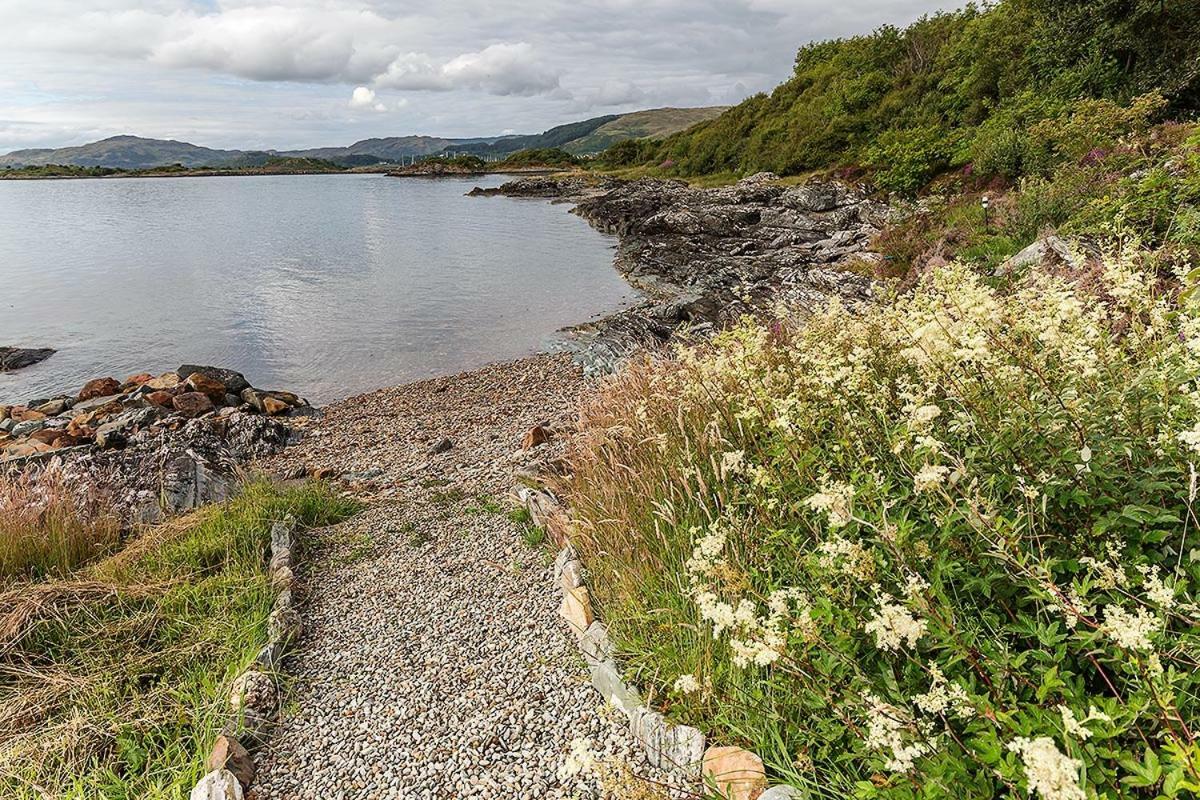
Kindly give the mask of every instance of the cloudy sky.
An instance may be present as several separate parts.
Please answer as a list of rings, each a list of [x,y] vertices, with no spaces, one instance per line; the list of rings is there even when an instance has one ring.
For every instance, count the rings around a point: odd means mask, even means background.
[[[865,32],[884,22],[906,23],[926,12],[959,4],[949,0],[655,0],[205,0],[0,0],[0,153],[20,148],[65,146],[125,132],[227,148],[289,148],[347,144],[360,138],[417,133],[459,137],[537,131],[565,122],[648,107],[726,104],[774,86],[788,75],[796,47],[810,40]]]

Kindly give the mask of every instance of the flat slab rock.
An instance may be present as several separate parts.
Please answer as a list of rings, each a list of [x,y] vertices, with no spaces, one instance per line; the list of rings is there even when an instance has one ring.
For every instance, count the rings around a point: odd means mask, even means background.
[[[31,366],[45,360],[58,351],[50,348],[19,348],[6,346],[0,348],[0,372],[11,371]]]

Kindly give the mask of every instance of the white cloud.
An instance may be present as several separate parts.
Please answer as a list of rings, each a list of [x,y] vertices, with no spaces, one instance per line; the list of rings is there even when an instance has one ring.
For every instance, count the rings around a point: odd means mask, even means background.
[[[382,112],[387,110],[387,106],[382,102],[377,100],[376,92],[368,87],[360,86],[354,89],[348,105],[353,109],[372,109],[378,112]]]
[[[774,86],[789,75],[796,48],[813,39],[867,32],[883,23],[904,23],[936,8],[957,5],[959,0],[663,0],[403,0],[0,0],[0,152],[31,144],[62,146],[121,132],[189,139],[211,146],[288,148],[346,143],[356,138],[421,133],[451,136],[495,135],[501,129],[532,132],[591,116],[657,106],[725,103]],[[367,104],[350,94],[359,86],[380,94]],[[392,114],[347,113],[347,95],[355,113],[383,107]]]
[[[559,72],[544,62],[528,42],[493,44],[477,52],[464,53],[440,64],[426,54],[410,53],[396,58],[375,81],[377,86],[404,90],[449,91],[460,89],[479,90],[501,96],[550,94],[560,89]]]

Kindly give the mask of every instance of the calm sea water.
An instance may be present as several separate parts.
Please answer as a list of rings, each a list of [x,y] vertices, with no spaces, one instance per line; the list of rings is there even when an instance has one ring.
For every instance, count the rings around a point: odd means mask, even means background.
[[[0,181],[0,345],[49,346],[60,351],[43,364],[0,376],[0,404],[73,391],[91,377],[165,371],[184,363],[206,363],[239,369],[260,388],[287,388],[320,402],[432,375],[450,373],[542,350],[560,328],[617,309],[632,299],[632,292],[612,267],[612,241],[560,207],[542,201],[463,197],[473,185],[497,185],[501,178],[420,180],[369,175]]]

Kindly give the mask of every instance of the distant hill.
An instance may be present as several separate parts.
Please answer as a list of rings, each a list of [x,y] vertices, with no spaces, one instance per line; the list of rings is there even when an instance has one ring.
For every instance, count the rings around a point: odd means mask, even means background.
[[[390,162],[413,156],[419,157],[436,154],[457,146],[481,145],[485,146],[501,137],[466,139],[455,139],[416,135],[397,137],[373,138],[359,141],[347,147],[329,147],[290,151],[281,151],[280,155],[329,159],[337,162],[354,157],[367,156]]]
[[[0,157],[0,166],[39,166],[57,164],[91,167],[110,167],[128,169],[141,169],[177,163],[187,167],[196,167],[223,164],[245,156],[245,151],[217,150],[177,141],[150,139],[128,135],[122,135],[79,146],[54,149],[35,149],[19,150]]]
[[[666,137],[715,118],[727,110],[726,106],[693,108],[662,108],[629,113],[612,119],[586,135],[561,145],[562,149],[576,155],[595,154],[618,142],[629,139],[654,139]]]
[[[25,149],[0,156],[0,167],[60,165],[115,168],[137,170],[177,164],[187,167],[259,166],[278,156],[327,160],[343,168],[383,162],[390,163],[442,153],[503,157],[522,150],[560,148],[578,156],[596,153],[623,139],[667,136],[717,116],[724,108],[673,109],[666,108],[621,115],[607,115],[554,127],[540,134],[466,138],[449,138],[419,135],[364,139],[346,147],[327,147],[285,151],[227,150],[213,149],[178,141],[151,139],[128,135],[116,136],[84,145],[54,149]]]

